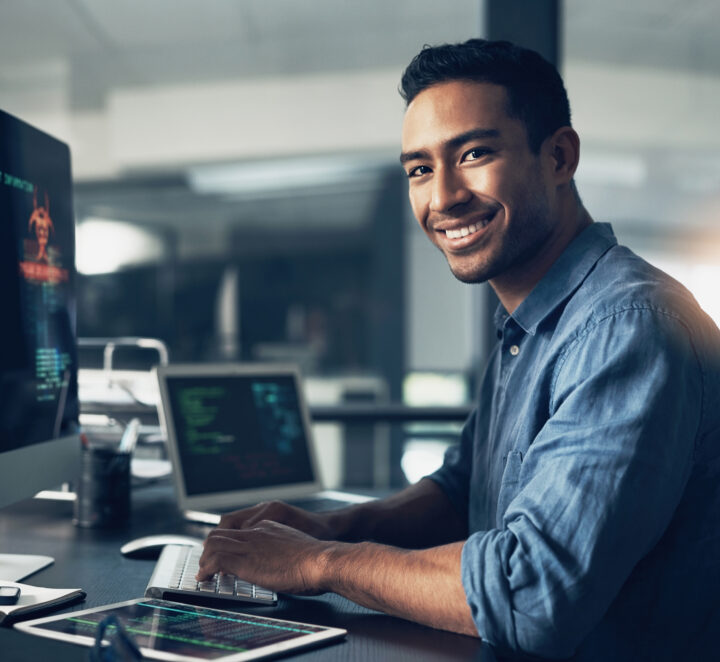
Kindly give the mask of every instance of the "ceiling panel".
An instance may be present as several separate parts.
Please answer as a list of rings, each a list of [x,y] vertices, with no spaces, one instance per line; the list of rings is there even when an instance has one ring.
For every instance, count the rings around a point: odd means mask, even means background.
[[[399,70],[424,43],[461,40],[478,33],[482,3],[478,0],[391,0],[169,0],[1,0],[0,5],[0,82],[21,79],[31,67],[67,67],[70,82],[69,105],[76,109],[99,107],[112,87],[186,82],[397,66]],[[715,0],[609,0],[599,3],[594,0],[566,0],[564,4],[566,56],[595,62],[687,69],[720,75],[720,3]],[[36,86],[36,78],[29,76],[28,86]]]
[[[479,4],[473,0],[439,3],[434,0],[366,0],[362,2],[342,0],[142,0],[6,0],[0,3],[0,83],[4,75],[33,63],[67,66],[70,83],[70,106],[75,109],[98,108],[111,88],[121,86],[143,86],[226,79],[403,66],[425,42],[465,39],[477,33],[479,22]]]
[[[73,2],[66,0],[0,0],[0,73],[18,67],[24,67],[35,63],[66,58],[71,54],[80,51],[89,54],[98,51],[101,47],[76,10]]]
[[[244,38],[243,32],[249,27],[244,18],[253,4],[246,1],[218,0],[69,0],[85,12],[115,44],[125,49],[140,47],[177,47],[199,43],[211,44],[215,41],[228,41],[234,38]]]
[[[583,0],[570,0],[565,3],[564,55],[569,58],[595,62],[676,70],[691,70],[720,76],[720,3],[715,0],[634,0],[630,2],[616,0],[600,3]]]

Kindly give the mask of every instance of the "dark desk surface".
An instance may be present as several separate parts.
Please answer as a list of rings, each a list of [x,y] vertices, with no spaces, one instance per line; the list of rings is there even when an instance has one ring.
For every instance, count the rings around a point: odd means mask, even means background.
[[[44,554],[55,557],[55,564],[28,578],[24,582],[48,587],[83,588],[87,593],[86,601],[66,610],[71,611],[120,601],[142,596],[155,562],[123,558],[118,549],[129,539],[153,533],[174,532],[204,537],[208,528],[183,521],[174,506],[171,488],[166,485],[135,489],[133,496],[133,513],[130,523],[123,528],[107,530],[79,529],[72,524],[72,503],[29,500],[0,511],[0,552]],[[474,660],[488,662],[495,659],[491,651],[474,638],[439,631],[366,609],[334,594],[310,598],[281,597],[277,608],[242,609],[286,619],[346,628],[349,634],[344,642],[293,656],[289,659],[302,661],[357,660],[383,660],[420,662],[434,660]],[[28,635],[0,626],[0,657],[3,662],[49,660],[87,660],[88,649]]]

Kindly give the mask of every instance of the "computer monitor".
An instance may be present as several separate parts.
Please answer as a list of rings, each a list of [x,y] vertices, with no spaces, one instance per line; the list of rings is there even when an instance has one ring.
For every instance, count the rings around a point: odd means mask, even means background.
[[[70,156],[67,145],[0,110],[0,507],[29,497],[41,490],[72,480],[78,473],[81,446],[78,432],[77,359],[75,332],[75,249]],[[0,580],[16,581],[52,562],[52,558],[0,553]],[[0,530],[0,552],[6,552],[8,545]]]

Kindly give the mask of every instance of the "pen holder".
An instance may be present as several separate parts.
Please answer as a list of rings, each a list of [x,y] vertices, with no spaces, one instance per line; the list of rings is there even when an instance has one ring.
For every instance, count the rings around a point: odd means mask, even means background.
[[[80,474],[77,483],[73,522],[76,526],[88,528],[103,527],[118,527],[127,523],[130,513],[130,453],[119,453],[114,448],[96,447],[87,447],[82,450]]]

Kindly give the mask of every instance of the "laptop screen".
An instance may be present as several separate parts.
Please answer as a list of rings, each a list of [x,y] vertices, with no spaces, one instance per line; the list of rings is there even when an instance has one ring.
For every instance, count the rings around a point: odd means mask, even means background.
[[[295,377],[287,374],[269,375],[167,375],[167,394],[187,496],[191,497],[206,494],[312,482],[314,478]]]

